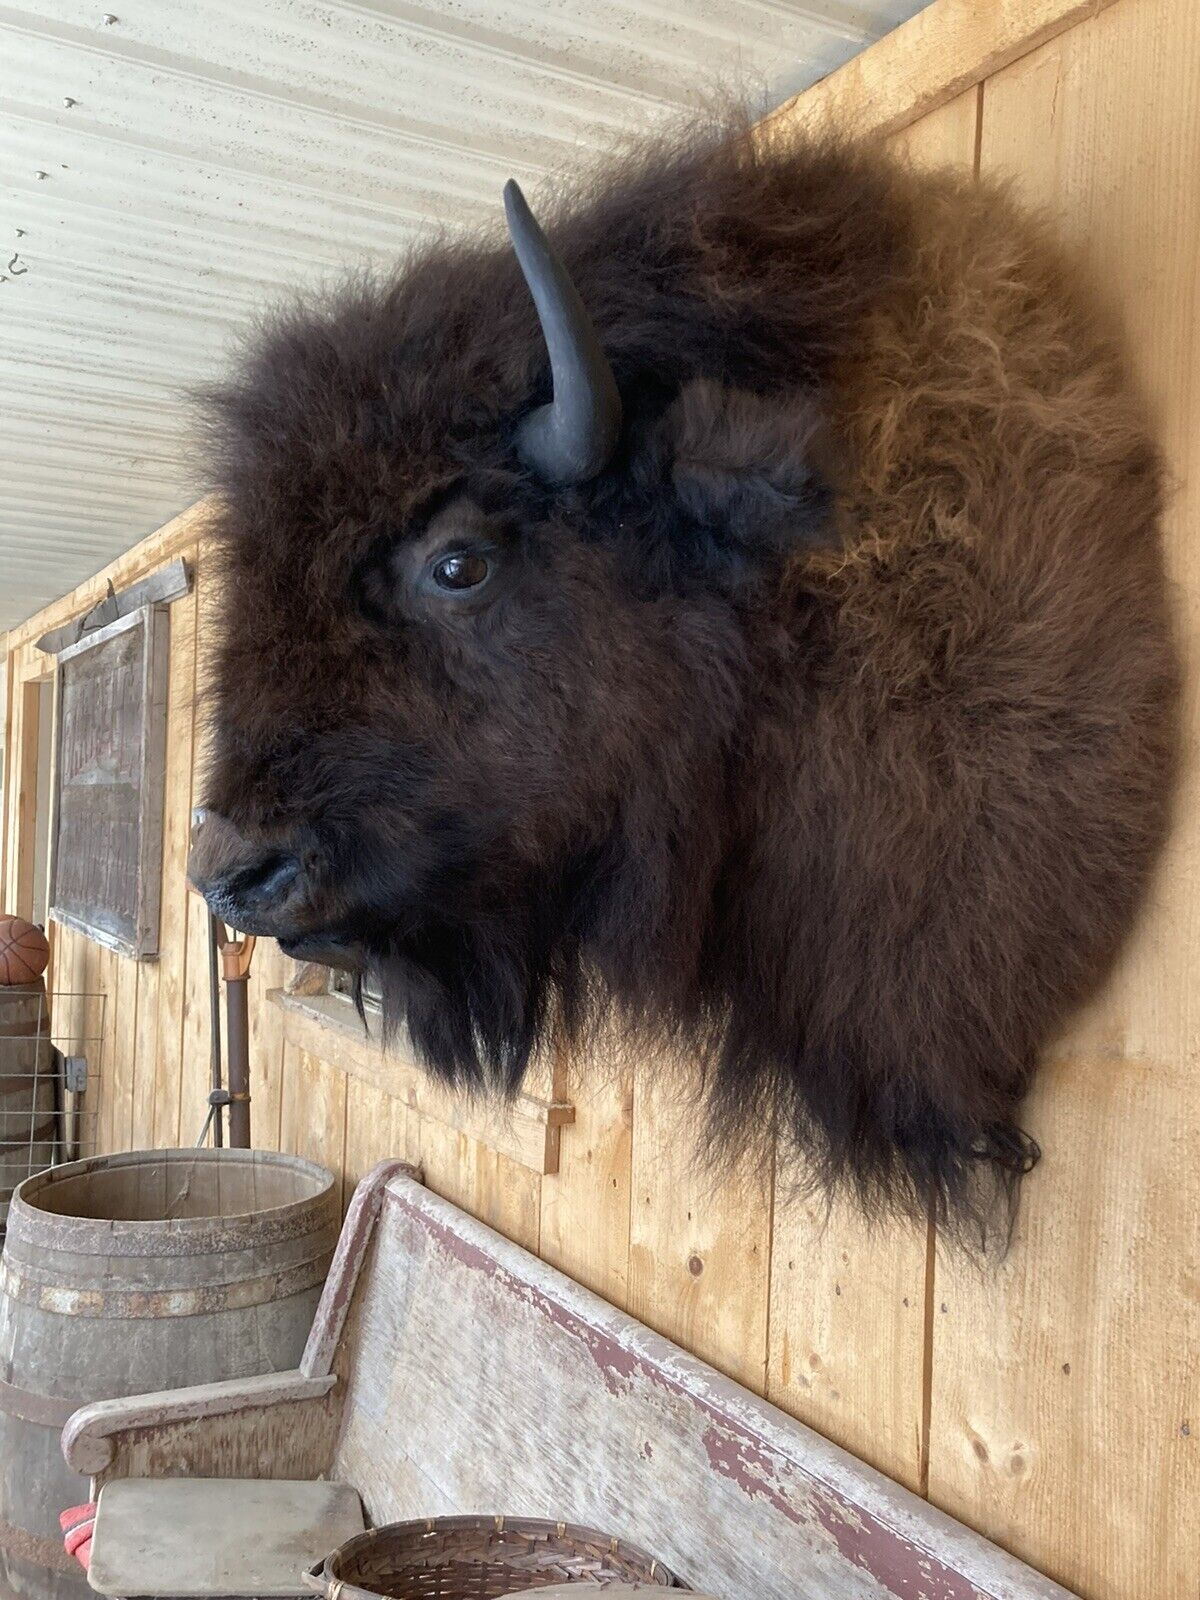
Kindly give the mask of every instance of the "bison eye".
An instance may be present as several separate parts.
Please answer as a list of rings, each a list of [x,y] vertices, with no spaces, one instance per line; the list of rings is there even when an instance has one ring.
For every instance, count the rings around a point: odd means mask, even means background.
[[[450,591],[461,591],[476,588],[486,580],[490,572],[490,564],[484,556],[476,553],[456,553],[442,557],[432,568],[433,581],[441,588]]]

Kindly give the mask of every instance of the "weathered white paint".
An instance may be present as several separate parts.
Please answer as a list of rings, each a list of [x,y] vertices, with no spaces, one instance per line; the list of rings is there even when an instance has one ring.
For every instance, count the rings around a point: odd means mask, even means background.
[[[253,309],[288,287],[311,287],[352,263],[387,260],[410,236],[432,226],[470,224],[496,215],[502,181],[514,174],[528,181],[684,109],[721,82],[765,109],[811,83],[916,10],[923,0],[306,0],[113,0],[113,9],[69,0],[0,4],[0,163],[5,201],[0,224],[0,631],[62,594],[194,499],[201,486],[189,458],[192,429],[186,393],[216,373]]]
[[[758,1600],[914,1600],[1071,1600],[1065,1591],[420,1185],[404,1164],[383,1163],[357,1187],[299,1373],[275,1376],[276,1393],[247,1381],[95,1404],[76,1413],[63,1433],[69,1463],[97,1462],[108,1483],[124,1477],[244,1475],[296,1477],[298,1457],[359,1492],[373,1525],[442,1515],[533,1516],[599,1528],[651,1552],[695,1587]],[[331,1395],[302,1389],[332,1371],[338,1383]]]
[[[307,1593],[300,1573],[363,1529],[362,1507],[354,1490],[345,1484],[315,1482],[201,1479],[119,1480],[101,1490],[88,1572],[89,1586],[103,1596],[169,1595],[181,1600],[240,1595],[283,1600]]]

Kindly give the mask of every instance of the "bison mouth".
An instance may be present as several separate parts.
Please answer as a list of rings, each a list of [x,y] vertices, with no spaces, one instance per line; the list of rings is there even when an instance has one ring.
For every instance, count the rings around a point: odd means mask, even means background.
[[[362,942],[352,935],[325,930],[302,933],[292,938],[278,938],[278,944],[284,954],[298,962],[318,964],[349,973],[358,973],[364,970],[367,960],[367,951]]]

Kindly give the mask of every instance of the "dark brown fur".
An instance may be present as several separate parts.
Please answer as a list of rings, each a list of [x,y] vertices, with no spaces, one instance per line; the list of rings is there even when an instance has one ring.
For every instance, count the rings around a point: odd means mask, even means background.
[[[216,720],[207,798],[223,816],[222,866],[273,851],[304,861],[304,874],[258,922],[307,952],[337,945],[381,974],[390,1020],[405,1022],[433,1069],[455,1082],[513,1086],[552,1025],[579,1039],[613,1003],[630,1031],[699,1063],[722,1149],[783,1130],[817,1182],[850,1186],[866,1204],[960,1216],[976,1202],[978,1173],[1020,1171],[1036,1153],[1015,1122],[1040,1046],[1105,972],[1134,915],[1163,832],[1175,743],[1177,681],[1159,543],[1160,465],[1108,339],[1046,234],[995,190],[949,176],[915,177],[871,152],[817,144],[769,154],[727,137],[614,165],[550,229],[609,352],[626,407],[624,446],[611,470],[581,489],[547,491],[513,457],[514,424],[549,392],[545,356],[527,292],[505,243],[439,243],[411,258],[391,284],[366,284],[272,324],[218,402],[226,588],[216,652]],[[446,606],[413,590],[422,560],[444,540],[496,540],[504,578],[486,605]]]

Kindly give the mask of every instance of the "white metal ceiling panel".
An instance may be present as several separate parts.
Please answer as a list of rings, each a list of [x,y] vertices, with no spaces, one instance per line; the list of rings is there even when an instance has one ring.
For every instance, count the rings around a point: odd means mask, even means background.
[[[183,508],[196,494],[189,392],[220,370],[232,340],[255,310],[292,286],[313,287],[366,260],[385,261],[416,232],[496,216],[502,182],[512,174],[529,181],[722,91],[740,93],[762,110],[799,91],[921,7],[918,0],[360,0],[113,0],[110,13],[83,0],[0,6],[0,630],[22,620]]]

